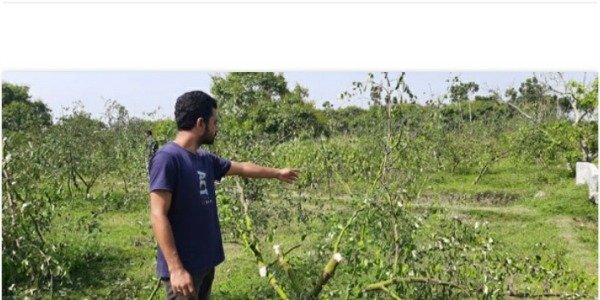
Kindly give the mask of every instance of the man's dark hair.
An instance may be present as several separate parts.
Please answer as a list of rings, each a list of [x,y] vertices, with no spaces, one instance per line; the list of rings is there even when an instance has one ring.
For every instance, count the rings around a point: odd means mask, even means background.
[[[149,129],[147,130],[146,131],[147,136],[148,135],[152,135],[152,131]]]
[[[178,98],[175,105],[175,118],[178,130],[188,130],[193,128],[198,118],[202,117],[207,125],[209,119],[212,115],[212,110],[217,108],[216,100],[209,95],[201,91],[191,91],[185,93]]]

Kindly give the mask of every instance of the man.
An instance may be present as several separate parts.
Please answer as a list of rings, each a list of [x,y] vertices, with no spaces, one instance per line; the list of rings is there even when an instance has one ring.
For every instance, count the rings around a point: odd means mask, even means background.
[[[146,164],[149,169],[149,164],[152,158],[155,154],[158,149],[158,145],[152,135],[152,131],[149,129],[145,131],[146,141]]]
[[[158,242],[157,272],[165,284],[168,299],[209,299],[214,275],[214,268],[224,260],[224,253],[217,211],[214,181],[219,180],[224,176],[236,175],[255,178],[275,178],[290,183],[297,179],[299,170],[286,168],[282,169],[269,168],[246,162],[242,163],[223,159],[205,151],[197,151],[202,144],[212,144],[218,131],[218,115],[216,100],[202,91],[192,91],[181,95],[177,100],[175,107],[175,116],[178,132],[174,141],[166,144],[153,157],[150,164],[150,183],[151,219],[154,233]]]

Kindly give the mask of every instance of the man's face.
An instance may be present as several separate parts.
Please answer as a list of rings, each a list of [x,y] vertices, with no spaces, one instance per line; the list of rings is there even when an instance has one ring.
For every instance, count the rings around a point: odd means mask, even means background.
[[[213,144],[218,131],[218,120],[219,122],[218,114],[217,110],[213,108],[211,117],[209,118],[208,122],[205,122],[205,130],[203,135],[199,138],[198,145],[199,146],[203,144],[211,145]]]

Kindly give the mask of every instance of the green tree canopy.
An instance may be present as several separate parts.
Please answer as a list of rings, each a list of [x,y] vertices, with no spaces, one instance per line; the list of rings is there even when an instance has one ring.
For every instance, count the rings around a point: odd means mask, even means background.
[[[270,72],[256,73],[241,72],[212,76],[211,93],[217,98],[220,110],[224,116],[223,128],[227,131],[241,130],[253,131],[257,134],[264,133],[282,139],[312,137],[326,133],[326,118],[324,114],[315,108],[313,103],[307,100],[309,90],[297,84],[291,91],[283,75]]]
[[[32,101],[28,86],[24,86],[3,82],[2,85],[2,108],[3,126],[4,130],[18,131],[23,130],[38,129],[52,124],[50,112],[52,111],[42,101]]]
[[[287,87],[287,83],[282,74],[276,74],[272,72],[233,72],[223,76],[217,75],[212,77],[211,93],[218,98],[221,110],[227,112],[239,112],[261,102],[268,101],[276,101],[282,99],[285,95],[290,93]]]
[[[479,91],[479,85],[474,82],[462,82],[457,75],[451,81],[451,86],[449,87],[449,91],[448,96],[452,102],[457,102],[462,101],[469,100],[469,94],[475,93]]]

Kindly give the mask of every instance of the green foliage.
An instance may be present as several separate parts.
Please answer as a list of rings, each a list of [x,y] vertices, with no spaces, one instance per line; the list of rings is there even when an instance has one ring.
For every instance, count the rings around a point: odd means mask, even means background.
[[[128,124],[130,119],[129,114],[127,110],[124,106],[113,100],[107,100],[105,104],[105,108],[106,108],[104,116],[107,122],[106,123],[109,127],[116,128],[126,128]]]
[[[29,94],[29,88],[28,86],[12,84],[7,82],[2,82],[2,102],[3,106],[9,105],[13,102],[30,102],[31,97]]]
[[[245,120],[243,127],[255,132],[261,132],[285,140],[292,138],[302,138],[300,139],[312,138],[328,133],[325,125],[326,121],[322,113],[314,108],[314,106],[301,100],[295,101],[284,101],[283,103],[267,102],[260,106],[256,106],[250,109],[248,113],[248,119]]]
[[[566,98],[570,105],[568,106],[563,103],[563,107],[566,112],[570,112],[577,109],[582,116],[576,116],[582,118],[587,115],[592,115],[594,111],[598,106],[598,78],[596,78],[591,86],[586,86],[582,83],[575,81],[569,81],[566,85],[567,93],[571,99]]]
[[[152,125],[152,129],[153,135],[159,144],[164,144],[168,141],[173,139],[177,131],[177,126],[174,120],[167,119],[165,120],[161,120],[155,121]]]
[[[480,121],[487,124],[495,124],[508,121],[514,117],[514,111],[505,105],[497,102],[485,100],[476,100],[470,103],[471,110],[470,113],[466,102],[457,102],[446,105],[441,108],[441,113],[444,119],[444,124],[450,129],[455,129],[465,122],[471,122]]]
[[[17,289],[25,294],[34,295],[45,289],[52,289],[53,281],[61,281],[67,279],[66,264],[60,257],[60,251],[64,245],[60,243],[54,243],[44,238],[51,229],[51,221],[55,214],[55,206],[60,199],[65,196],[64,186],[53,180],[48,164],[48,157],[54,153],[52,148],[27,141],[27,136],[20,133],[7,133],[3,139],[3,172],[2,177],[3,197],[2,206],[3,216],[2,220],[3,224],[2,246],[3,258],[2,267],[3,295],[9,295]],[[40,133],[30,134],[42,140],[45,139]]]
[[[3,283],[3,295],[40,295],[46,293],[61,292],[71,284],[71,274],[76,267],[71,259],[81,259],[63,255],[78,246],[50,239],[54,227],[53,222],[64,206],[71,206],[80,201],[94,203],[97,207],[90,216],[80,218],[75,229],[71,228],[69,232],[74,235],[80,229],[84,236],[95,236],[99,231],[98,215],[104,211],[131,206],[136,198],[145,197],[145,189],[140,189],[139,183],[145,179],[143,148],[144,123],[130,122],[126,110],[115,102],[109,102],[106,116],[110,120],[119,120],[109,127],[100,121],[94,119],[79,106],[72,109],[71,114],[62,117],[57,124],[39,131],[9,131],[4,134],[3,165],[3,252],[12,254],[3,256]],[[115,110],[110,107],[121,108]]]
[[[565,105],[560,104],[564,99],[561,100],[559,96],[551,94],[551,86],[542,82],[535,76],[534,76],[521,83],[517,91],[513,89],[508,89],[504,94],[509,97],[510,103],[520,108],[523,113],[527,114],[528,118],[536,122],[540,122],[549,119],[553,119],[561,117],[562,114],[561,107]]]
[[[310,138],[319,136],[323,134],[328,134],[325,116],[315,108],[313,103],[307,102],[308,91],[297,84],[293,90],[289,90],[285,79],[282,74],[277,74],[269,72],[263,73],[229,73],[224,76],[212,76],[211,93],[217,98],[222,118],[226,120],[223,124],[223,131],[234,131],[240,129],[270,135],[273,140],[285,140],[295,138]]]
[[[523,126],[510,135],[513,141],[511,153],[525,161],[538,163],[546,165],[558,162],[568,165],[574,175],[576,161],[590,161],[589,153],[593,153],[594,158],[597,154],[597,135],[598,129],[597,122],[591,122],[583,121],[575,125],[571,121],[564,119],[548,121],[536,126]],[[582,147],[586,147],[582,157]]]
[[[31,97],[29,94],[29,87],[2,82],[2,108],[3,130],[9,130],[13,131],[39,129],[46,127],[52,124],[50,110],[42,101],[30,101]]]
[[[501,99],[499,95],[492,93],[491,94],[483,96],[479,95],[475,96],[474,100],[477,101],[487,102],[488,101],[500,101]]]
[[[447,97],[453,102],[468,101],[470,94],[475,93],[479,91],[479,85],[474,82],[462,82],[458,76],[456,76],[447,82],[452,82],[449,88]]]
[[[83,195],[88,195],[98,180],[107,172],[111,169],[111,165],[107,164],[103,157],[108,157],[113,155],[112,149],[103,145],[111,145],[111,136],[105,124],[100,121],[92,119],[89,114],[76,112],[72,115],[62,117],[56,127],[52,129],[55,140],[52,142],[57,146],[56,163],[60,165],[65,164],[59,170],[63,172],[62,177],[67,179],[67,186],[70,193],[75,193],[74,189],[86,193]]]
[[[366,109],[354,106],[349,106],[333,110],[333,107],[326,107],[324,111],[327,117],[329,128],[336,133],[345,134],[355,133],[364,128],[370,123],[369,116]]]
[[[593,83],[590,89],[588,89],[584,96],[582,100],[581,106],[586,110],[592,110],[596,107],[597,109],[598,100],[598,96],[599,82],[598,78],[596,78]]]
[[[537,77],[533,77],[529,78],[522,82],[519,88],[520,97],[516,98],[516,102],[534,103],[542,101],[547,96],[548,92],[548,87],[544,84],[539,81]]]
[[[212,79],[211,93],[217,97],[222,112],[227,113],[239,113],[243,114],[244,110],[254,106],[259,103],[266,101],[274,101],[281,100],[285,95],[291,93],[288,89],[286,81],[282,74],[277,74],[270,72],[236,72],[221,76],[213,76]]]

